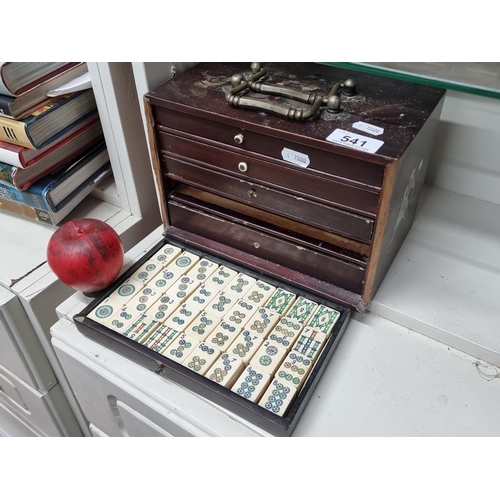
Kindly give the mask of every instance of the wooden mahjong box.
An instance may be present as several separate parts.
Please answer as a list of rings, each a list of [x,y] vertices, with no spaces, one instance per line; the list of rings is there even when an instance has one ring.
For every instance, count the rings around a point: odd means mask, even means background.
[[[444,90],[316,63],[201,63],[165,82],[144,96],[153,164],[165,230],[163,240],[74,318],[78,328],[85,334],[277,436],[291,435],[349,320],[351,310],[365,311],[412,225],[443,102]]]

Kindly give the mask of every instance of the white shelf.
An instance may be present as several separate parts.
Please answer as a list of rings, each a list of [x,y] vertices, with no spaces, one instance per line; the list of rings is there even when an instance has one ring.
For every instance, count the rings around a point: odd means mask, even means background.
[[[484,360],[500,366],[500,309],[497,298],[500,287],[500,206],[442,189],[425,186],[416,219],[408,236],[370,306],[371,311]]]

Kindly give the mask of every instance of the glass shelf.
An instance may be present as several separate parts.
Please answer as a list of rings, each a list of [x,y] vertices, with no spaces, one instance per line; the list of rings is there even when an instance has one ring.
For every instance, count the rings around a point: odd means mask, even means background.
[[[326,62],[325,64],[386,76],[447,89],[451,90],[500,99],[500,62],[372,62],[368,63],[362,62],[353,63],[339,62]]]

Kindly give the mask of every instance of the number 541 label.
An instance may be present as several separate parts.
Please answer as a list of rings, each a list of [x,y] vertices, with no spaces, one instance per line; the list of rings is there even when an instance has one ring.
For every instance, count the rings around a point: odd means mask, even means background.
[[[337,129],[326,138],[327,141],[353,148],[370,153],[375,153],[384,143],[383,141],[339,129]]]

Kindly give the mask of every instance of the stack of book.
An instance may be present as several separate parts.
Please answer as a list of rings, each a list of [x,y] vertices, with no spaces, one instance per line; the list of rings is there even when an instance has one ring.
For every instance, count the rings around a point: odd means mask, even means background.
[[[86,63],[6,62],[0,64],[0,210],[55,226],[104,179],[110,175],[111,169],[93,91],[90,85]]]

